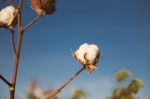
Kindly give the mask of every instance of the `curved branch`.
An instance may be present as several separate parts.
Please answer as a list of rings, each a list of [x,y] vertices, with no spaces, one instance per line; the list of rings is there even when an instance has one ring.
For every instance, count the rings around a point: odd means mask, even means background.
[[[41,15],[36,16],[30,23],[23,27],[23,31],[30,27],[31,26],[39,19],[43,16],[43,14],[39,14]]]
[[[50,99],[57,95],[59,93],[69,84],[82,72],[85,68],[86,67],[83,67],[77,72],[69,79],[58,89],[51,93],[47,96],[46,95],[45,99]]]

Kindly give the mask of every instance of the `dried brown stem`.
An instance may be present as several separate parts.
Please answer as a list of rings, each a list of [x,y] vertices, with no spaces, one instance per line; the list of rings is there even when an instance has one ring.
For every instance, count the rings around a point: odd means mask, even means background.
[[[21,22],[21,11],[17,14],[17,18],[18,22],[17,20],[18,24],[18,38],[17,43],[16,54],[14,54],[13,60],[14,58],[13,62],[14,60],[13,73],[12,82],[11,83],[12,85],[9,90],[10,90],[10,99],[15,99],[15,89],[17,77],[18,70],[19,60],[20,53],[22,40],[23,32]],[[22,9],[23,1],[24,0],[20,0],[19,5],[19,7],[17,8]]]
[[[0,78],[3,82],[4,80],[4,83],[8,85],[10,88],[11,84],[11,83],[0,74]]]
[[[19,5],[19,9],[22,9],[23,3],[24,0],[20,0]]]
[[[69,84],[82,72],[85,68],[83,67],[77,72],[69,79],[58,89],[51,93],[47,96],[46,95],[45,99],[50,99],[57,95],[59,93]]]
[[[15,55],[16,53],[17,55],[16,51],[14,39],[14,30],[10,30],[11,36],[11,45]]]
[[[31,26],[39,19],[43,16],[43,14],[39,14],[41,15],[36,16],[30,23],[23,27],[23,30],[25,30],[29,28]]]

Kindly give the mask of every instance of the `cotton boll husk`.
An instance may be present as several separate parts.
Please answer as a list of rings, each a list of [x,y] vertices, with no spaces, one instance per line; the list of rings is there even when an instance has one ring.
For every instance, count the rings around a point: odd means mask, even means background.
[[[3,26],[3,23],[1,21],[0,23],[0,28],[4,27]]]
[[[41,0],[42,6],[42,7],[44,10],[46,14],[50,15],[54,13],[56,9],[55,10],[55,6],[56,0]]]
[[[35,11],[38,15],[41,14],[43,11],[42,6],[40,0],[28,0],[30,1],[30,5],[34,12]]]
[[[5,8],[3,8],[0,12],[0,23],[1,27],[8,28],[12,28],[16,25],[17,21],[16,23],[16,18],[17,12],[18,12],[14,6],[9,6]]]
[[[85,64],[86,64],[86,61],[84,57],[86,52],[87,52],[89,45],[90,44],[85,43],[84,44],[83,43],[75,53],[75,55],[76,59],[80,62],[78,63]]]
[[[54,13],[55,11],[55,6],[56,0],[29,0],[30,2],[31,7],[34,11],[35,12],[39,15],[42,14],[46,14],[50,15]]]

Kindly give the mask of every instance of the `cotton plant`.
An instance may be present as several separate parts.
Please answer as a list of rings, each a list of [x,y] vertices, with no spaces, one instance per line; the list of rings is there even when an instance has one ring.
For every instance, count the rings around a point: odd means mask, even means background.
[[[8,6],[0,10],[0,28],[4,28],[11,29],[16,26],[17,22],[17,16],[18,10],[13,6]]]
[[[52,97],[58,94],[59,93],[69,84],[84,70],[86,69],[89,73],[91,73],[95,70],[97,62],[99,61],[100,53],[100,51],[97,45],[95,44],[91,44],[85,43],[81,45],[80,45],[79,49],[76,50],[73,54],[73,56],[75,59],[76,60],[81,64],[82,64],[82,66],[80,70],[78,71],[69,79],[59,88],[47,96],[45,99],[51,99],[48,97]]]
[[[24,10],[23,5],[25,0],[18,0],[17,4],[12,1],[14,0],[2,0],[7,3],[8,3],[8,6],[5,7],[0,10],[0,30],[6,29],[9,30],[11,36],[10,39],[13,52],[13,68],[12,77],[11,81],[7,80],[0,72],[0,78],[8,87],[8,89],[10,93],[10,99],[15,99],[15,93],[17,78],[19,64],[20,58],[23,35],[28,28],[29,28],[40,19],[44,16],[47,15],[53,15],[56,10],[55,4],[56,6],[56,0],[28,0],[28,5],[36,14],[35,18],[34,18],[27,24],[23,25],[22,22],[22,16],[24,16],[24,13],[22,13]],[[90,73],[92,73],[95,69],[100,56],[100,52],[98,46],[94,44],[90,44],[84,43],[84,44],[80,46],[78,50],[74,52],[74,57],[81,65],[82,63],[82,68],[78,71],[69,79],[57,89],[53,91],[47,93],[45,97],[45,94],[40,90],[38,89],[34,90],[33,95],[31,95],[31,99],[36,99],[36,97],[40,98],[44,99],[51,99],[53,98],[59,93],[76,78],[83,70],[87,70]],[[16,32],[17,32],[15,36],[17,36],[15,39],[14,34]],[[44,98],[43,98],[43,94],[44,94]]]

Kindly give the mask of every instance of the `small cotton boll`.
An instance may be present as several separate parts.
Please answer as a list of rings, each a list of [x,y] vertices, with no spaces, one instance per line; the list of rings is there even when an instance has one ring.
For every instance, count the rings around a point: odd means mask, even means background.
[[[11,28],[15,26],[15,23],[16,19],[15,21],[17,13],[18,12],[15,8],[14,6],[9,6],[5,8],[3,8],[0,12],[0,21],[1,25],[5,28]]]
[[[100,52],[98,46],[94,44],[90,44],[84,43],[84,45],[83,43],[75,53],[74,55],[76,60],[80,61],[78,62],[80,63],[87,69],[90,74],[96,67],[96,64],[98,61],[100,54]]]
[[[12,12],[13,13],[15,9],[13,6],[9,6],[5,8],[0,11],[0,20],[1,22],[6,24],[9,23],[10,20],[12,20],[13,16]]]
[[[40,89],[38,88],[34,90],[34,95],[38,98],[42,98],[44,95],[43,91]]]

